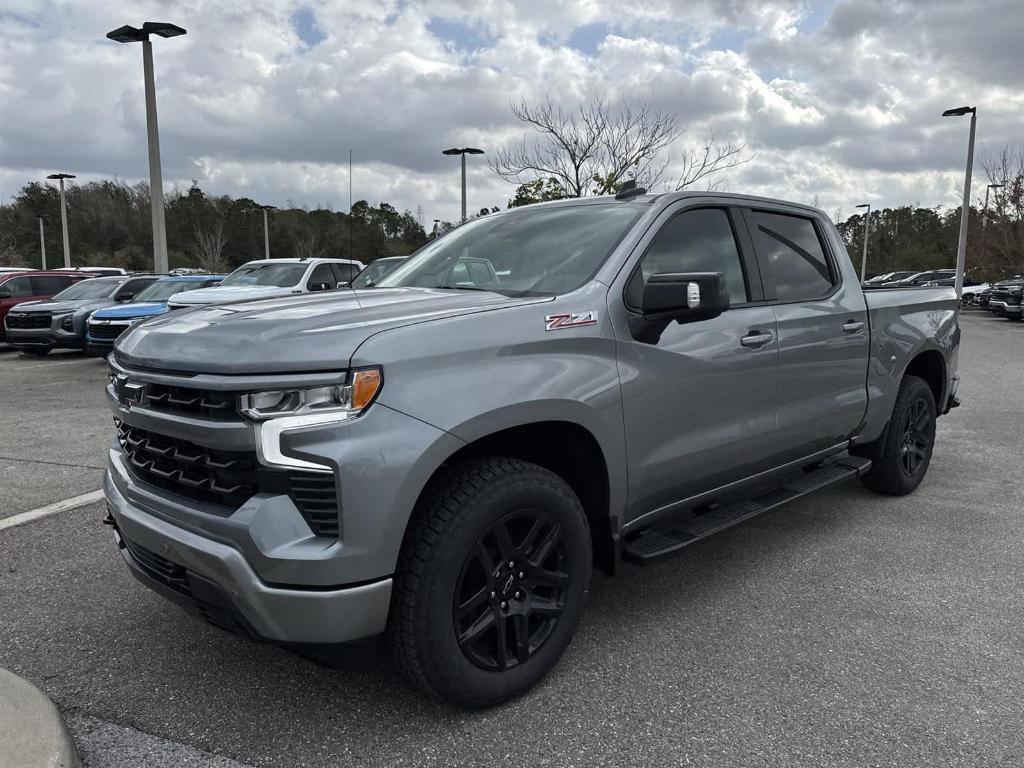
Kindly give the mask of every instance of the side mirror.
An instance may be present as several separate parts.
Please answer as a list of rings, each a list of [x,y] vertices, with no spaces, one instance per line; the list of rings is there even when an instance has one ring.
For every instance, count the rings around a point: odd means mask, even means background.
[[[329,283],[320,282],[322,283],[314,283],[309,286],[309,290],[312,292],[324,291],[332,289]]]
[[[343,281],[344,282],[339,282],[336,284],[336,288],[339,289],[345,288],[349,286],[349,282]]]
[[[666,320],[675,320],[680,323],[709,319],[716,317],[729,308],[729,298],[722,272],[701,272],[697,273],[664,273],[652,275],[644,285],[641,308],[644,319],[649,321]]]
[[[9,289],[5,288],[0,288],[0,300],[13,298],[13,293]]]

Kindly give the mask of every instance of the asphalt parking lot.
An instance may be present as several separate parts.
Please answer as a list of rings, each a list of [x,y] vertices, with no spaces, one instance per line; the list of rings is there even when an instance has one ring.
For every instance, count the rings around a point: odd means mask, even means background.
[[[1024,324],[968,313],[960,353],[962,407],[942,420],[930,474],[916,495],[895,499],[876,496],[854,483],[761,517],[693,548],[682,558],[646,570],[627,565],[618,579],[596,578],[580,630],[555,672],[525,698],[491,711],[468,713],[429,703],[411,691],[370,648],[352,653],[336,668],[321,666],[282,649],[250,643],[190,618],[134,581],[121,564],[98,502],[0,532],[0,663],[45,690],[63,711],[88,768],[123,766],[304,766],[375,765],[1018,766],[1024,763],[1024,521],[1021,448],[1024,435]],[[102,361],[69,355],[29,360],[0,350],[0,518],[96,489],[112,429],[101,391],[106,372]]]

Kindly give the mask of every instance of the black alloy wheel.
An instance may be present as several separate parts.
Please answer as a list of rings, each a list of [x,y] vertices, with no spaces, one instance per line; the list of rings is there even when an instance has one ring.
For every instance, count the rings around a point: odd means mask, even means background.
[[[930,406],[924,397],[919,397],[909,405],[904,425],[901,453],[901,461],[903,472],[909,477],[915,477],[925,465],[934,441],[935,431],[935,420],[932,415]]]
[[[523,510],[507,514],[477,540],[463,563],[456,586],[452,617],[459,646],[467,658],[476,666],[489,671],[502,671],[528,661],[544,644],[551,635],[564,609],[570,578],[565,562],[566,556],[561,525],[539,510]]]

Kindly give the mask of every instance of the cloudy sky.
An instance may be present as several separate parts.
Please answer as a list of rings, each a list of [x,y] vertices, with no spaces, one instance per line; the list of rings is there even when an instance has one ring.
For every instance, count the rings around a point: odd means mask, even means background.
[[[509,112],[509,101],[546,95],[568,107],[597,92],[675,112],[687,129],[669,160],[712,129],[721,137],[747,143],[757,157],[727,177],[724,188],[812,202],[846,217],[855,203],[956,205],[962,180],[968,120],[938,117],[947,106],[978,105],[980,151],[1024,141],[1024,2],[1017,0],[854,0],[806,2],[738,0],[429,0],[414,2],[247,0],[162,0],[155,2],[0,0],[0,195],[11,196],[25,183],[59,169],[83,178],[147,178],[141,47],[106,41],[107,30],[148,20],[174,22],[188,29],[187,37],[154,42],[164,181],[186,187],[195,178],[205,189],[270,203],[347,209],[348,149],[355,153],[355,199],[384,200],[432,219],[458,217],[458,164],[439,152],[452,144],[494,148],[523,134]],[[469,208],[505,204],[514,188],[493,175],[481,158],[471,158]]]

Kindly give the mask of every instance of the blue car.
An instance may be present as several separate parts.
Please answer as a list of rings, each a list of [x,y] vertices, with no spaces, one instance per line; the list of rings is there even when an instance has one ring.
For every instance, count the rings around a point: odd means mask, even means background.
[[[137,294],[131,303],[109,307],[92,313],[87,322],[86,347],[90,354],[105,355],[111,351],[116,340],[122,333],[139,322],[164,313],[168,311],[167,301],[172,296],[180,292],[215,286],[223,279],[224,275],[180,275],[161,278]]]

